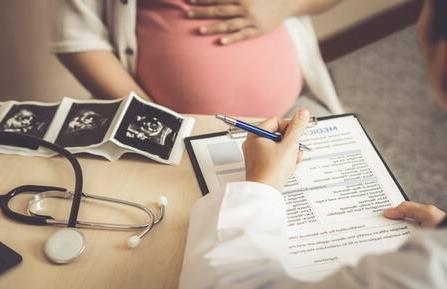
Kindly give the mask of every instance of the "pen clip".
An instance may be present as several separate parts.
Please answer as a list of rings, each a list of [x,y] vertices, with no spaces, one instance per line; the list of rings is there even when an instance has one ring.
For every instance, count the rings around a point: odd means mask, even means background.
[[[245,138],[247,136],[247,132],[244,131],[240,129],[229,128],[227,131],[227,133],[232,139],[236,139]]]
[[[236,139],[244,138],[247,136],[247,132],[246,131],[236,127],[232,126],[231,126],[227,129],[227,133],[231,138]],[[259,124],[259,122],[254,122],[256,123],[248,123],[255,126]]]
[[[227,133],[231,138],[236,139],[244,138],[247,136],[247,132],[239,128],[235,127],[229,127],[227,131]],[[318,123],[318,118],[313,116],[309,118],[309,123],[307,127],[308,128],[310,128],[316,126]],[[254,122],[256,123],[249,123],[252,125],[256,126],[260,123],[258,122]]]
[[[310,128],[316,126],[318,123],[318,117],[312,116],[309,118],[309,122],[307,127],[305,128]]]

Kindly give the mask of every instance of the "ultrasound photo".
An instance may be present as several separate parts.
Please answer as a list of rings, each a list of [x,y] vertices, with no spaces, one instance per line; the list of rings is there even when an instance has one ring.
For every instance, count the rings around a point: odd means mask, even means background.
[[[73,103],[55,142],[64,147],[71,147],[88,146],[101,143],[103,140],[106,133],[121,102],[116,102],[112,103]]]
[[[156,155],[163,159],[168,160],[183,119],[174,116],[166,112],[145,104],[134,98],[133,98],[114,137],[118,141],[121,143],[151,154]]]
[[[58,107],[58,105],[51,106],[47,106],[28,104],[14,104],[0,123],[0,131],[19,133],[33,136],[39,138],[43,138],[45,135],[53,118]],[[31,146],[24,146],[31,149],[36,149],[39,147],[29,145]]]

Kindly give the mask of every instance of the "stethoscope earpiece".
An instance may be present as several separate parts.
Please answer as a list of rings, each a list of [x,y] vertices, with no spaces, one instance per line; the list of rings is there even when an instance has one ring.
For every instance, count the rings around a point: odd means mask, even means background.
[[[168,204],[168,198],[165,196],[161,196],[160,199],[159,204],[160,208],[161,206],[166,207]]]
[[[133,248],[137,247],[140,243],[142,238],[143,237],[151,230],[153,225],[159,223],[162,219],[164,216],[165,211],[168,204],[168,200],[166,196],[161,196],[159,201],[160,213],[160,214],[158,219],[153,219],[153,224],[150,225],[138,235],[134,235],[130,237],[126,240],[126,243],[129,248]]]
[[[84,235],[80,232],[73,228],[66,228],[60,229],[53,234],[46,242],[44,248],[44,252],[48,259],[57,264],[65,264],[70,262],[75,259],[82,254],[85,248],[85,240]]]
[[[134,236],[129,237],[126,242],[126,243],[129,248],[133,248],[137,247],[140,243],[141,242],[141,238],[137,235],[132,235]]]

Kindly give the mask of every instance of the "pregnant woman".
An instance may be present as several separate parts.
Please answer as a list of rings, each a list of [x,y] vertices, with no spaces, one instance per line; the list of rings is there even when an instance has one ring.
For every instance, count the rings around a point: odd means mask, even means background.
[[[213,114],[218,113],[242,116],[255,116],[284,115],[295,103],[307,78],[305,71],[300,63],[300,38],[293,35],[284,20],[292,17],[320,12],[336,4],[339,0],[140,0],[110,0],[98,1],[65,0],[53,1],[55,25],[53,49],[61,61],[94,96],[106,98],[120,98],[133,91],[158,103],[182,113]],[[330,101],[325,104],[334,110],[339,110],[338,104]]]

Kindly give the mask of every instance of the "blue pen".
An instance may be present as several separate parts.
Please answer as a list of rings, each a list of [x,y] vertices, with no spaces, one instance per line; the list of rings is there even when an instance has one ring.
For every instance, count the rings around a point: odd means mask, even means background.
[[[233,118],[217,114],[216,118],[223,121],[228,124],[234,126],[238,128],[257,135],[261,137],[264,137],[276,142],[280,142],[282,138],[282,135],[278,133],[273,133],[261,128],[255,126],[245,122]],[[312,150],[308,147],[300,143],[299,145],[299,149],[301,150],[305,150],[309,151]]]

